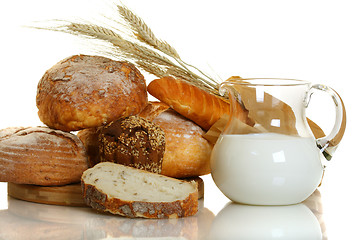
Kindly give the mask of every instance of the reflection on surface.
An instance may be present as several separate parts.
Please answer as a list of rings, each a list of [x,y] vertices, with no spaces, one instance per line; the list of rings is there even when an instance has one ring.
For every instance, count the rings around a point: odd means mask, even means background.
[[[107,239],[118,238],[125,239],[130,238],[153,239],[203,239],[209,231],[212,222],[215,217],[213,213],[203,206],[203,200],[200,201],[199,211],[195,216],[178,219],[132,219],[106,214],[98,213],[89,208],[56,206],[43,204],[32,203],[14,199],[9,197],[8,202],[8,210],[0,211],[0,239],[12,240],[19,239],[49,239],[53,240],[60,239]]]
[[[321,198],[318,190],[304,202],[299,204],[286,206],[254,206],[231,203],[227,204],[219,213],[213,222],[207,239],[254,239],[258,240],[271,239],[278,239],[321,240],[327,239],[323,222],[322,213]]]

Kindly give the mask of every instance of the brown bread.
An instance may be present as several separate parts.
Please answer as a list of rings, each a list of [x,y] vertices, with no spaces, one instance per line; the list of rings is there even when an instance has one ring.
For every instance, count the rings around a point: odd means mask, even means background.
[[[26,128],[11,128],[0,130],[0,181],[5,182],[10,182],[20,184],[32,184],[45,186],[62,185],[79,182],[82,174],[88,167],[87,162],[87,155],[83,144],[75,135],[58,130],[54,130],[46,127],[30,127]]]
[[[87,128],[98,127],[120,118],[125,117],[139,113],[147,104],[147,95],[145,79],[138,69],[132,64],[125,62],[115,61],[104,57],[83,55],[76,55],[63,60],[55,65],[47,71],[39,82],[37,91],[36,102],[39,110],[38,114],[41,121],[51,128],[58,129],[65,131],[74,131]]]
[[[137,116],[131,116],[113,122],[101,128],[99,136],[99,154],[101,162],[114,162],[144,170],[150,171],[156,173],[160,173],[162,165],[165,148],[165,133],[160,127],[145,119]]]

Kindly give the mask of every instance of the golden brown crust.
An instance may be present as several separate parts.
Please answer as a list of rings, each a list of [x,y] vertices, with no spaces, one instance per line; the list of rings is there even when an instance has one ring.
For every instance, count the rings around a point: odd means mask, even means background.
[[[162,102],[158,102],[150,101],[147,106],[143,109],[144,110],[137,115],[151,121],[152,121],[159,115],[163,112],[170,108],[168,105]]]
[[[184,81],[170,77],[164,77],[164,78],[153,80],[148,86],[148,92],[154,97],[167,104],[176,111],[187,118],[188,118],[196,123],[205,130],[207,130],[224,114],[229,114],[230,110],[229,104],[220,98]],[[244,110],[243,115],[243,122],[249,122],[249,119],[247,118],[248,112]]]
[[[165,133],[165,142],[166,140],[164,157],[161,174],[172,177],[179,178],[184,178],[204,175],[210,173],[210,157],[213,145],[201,136],[206,133],[198,125],[182,116],[173,110],[169,109],[161,114],[152,121],[161,127]]]
[[[66,131],[74,131],[86,128],[97,127],[103,125],[119,118],[139,113],[147,104],[147,100],[146,83],[142,74],[132,64],[113,60],[98,56],[76,55],[63,60],[56,64],[45,73],[38,85],[36,101],[40,120],[50,127]]]
[[[78,138],[81,140],[85,147],[88,157],[88,163],[89,167],[93,167],[94,166],[98,163],[100,162],[99,147],[99,137],[100,127],[98,128],[92,128],[80,130],[77,134]]]
[[[7,129],[1,130],[0,132],[7,132],[7,134],[0,134],[0,164],[0,181],[5,182],[9,182],[21,184],[31,184],[48,186],[53,185],[63,185],[71,183],[80,182],[81,174],[88,168],[86,152],[84,147],[80,140],[74,135],[70,133],[50,129],[46,127],[30,127],[28,128],[19,128],[14,131]]]
[[[198,210],[198,192],[196,191],[192,193],[184,200],[179,200],[172,202],[152,202],[130,201],[124,201],[120,199],[108,197],[107,194],[99,190],[93,185],[87,184],[82,181],[82,187],[85,203],[98,211],[107,212],[131,218],[139,217],[144,218],[177,218],[191,216],[196,214]]]

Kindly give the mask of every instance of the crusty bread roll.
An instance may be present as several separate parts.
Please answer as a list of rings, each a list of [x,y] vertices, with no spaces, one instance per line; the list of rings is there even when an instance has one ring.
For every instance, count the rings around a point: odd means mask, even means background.
[[[159,126],[139,116],[130,116],[130,117],[119,119],[101,128],[99,136],[99,154],[101,162],[109,162],[120,163],[124,165],[133,167],[144,170],[150,171],[156,173],[160,173],[162,165],[165,148],[165,133]]]
[[[134,65],[126,62],[115,61],[104,57],[83,55],[76,55],[63,60],[55,65],[47,71],[39,82],[37,91],[36,102],[39,110],[38,114],[41,121],[51,128],[58,129],[65,131],[74,131],[86,128],[98,127],[122,117],[125,117],[139,113],[147,104],[147,100],[146,83],[143,76]]]
[[[0,130],[0,182],[9,182],[21,184],[31,184],[47,186],[58,185],[62,185],[79,182],[82,174],[88,167],[87,162],[87,155],[83,144],[75,135],[58,130],[53,130],[46,127],[30,127],[26,128],[11,128]]]
[[[157,218],[177,218],[195,215],[198,210],[198,192],[196,183],[183,181],[161,175],[114,163],[106,162],[98,164],[94,167],[87,170],[83,173],[82,180],[82,185],[84,197],[86,204],[97,210],[117,214],[128,217]]]
[[[163,112],[156,117],[153,122],[161,127],[165,133],[165,151],[161,174],[172,177],[183,178],[204,175],[210,173],[210,157],[213,145],[201,136],[205,134],[204,130],[198,126],[198,125],[182,116],[173,110],[170,109]]]
[[[230,110],[229,104],[220,98],[182,80],[176,79],[172,77],[165,77],[163,78],[154,80],[148,84],[147,90],[150,94],[161,101],[167,104],[177,112],[196,123],[205,130],[207,130],[224,114],[229,114]],[[245,109],[242,113],[242,121],[249,124],[254,124],[248,117],[248,113]]]

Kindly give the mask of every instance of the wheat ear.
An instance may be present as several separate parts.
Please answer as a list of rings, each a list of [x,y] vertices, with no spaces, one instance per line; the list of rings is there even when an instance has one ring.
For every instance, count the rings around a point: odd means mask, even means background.
[[[155,35],[143,20],[126,7],[118,5],[118,11],[120,15],[125,21],[129,26],[131,28],[134,35],[137,39],[151,46],[167,55],[172,57],[178,64],[197,78],[201,79],[204,83],[217,90],[218,88],[218,83],[209,76],[194,66],[183,61],[180,57],[176,50],[170,44],[165,41],[158,39]],[[194,69],[207,78],[204,78],[192,72],[188,67],[190,67]]]

